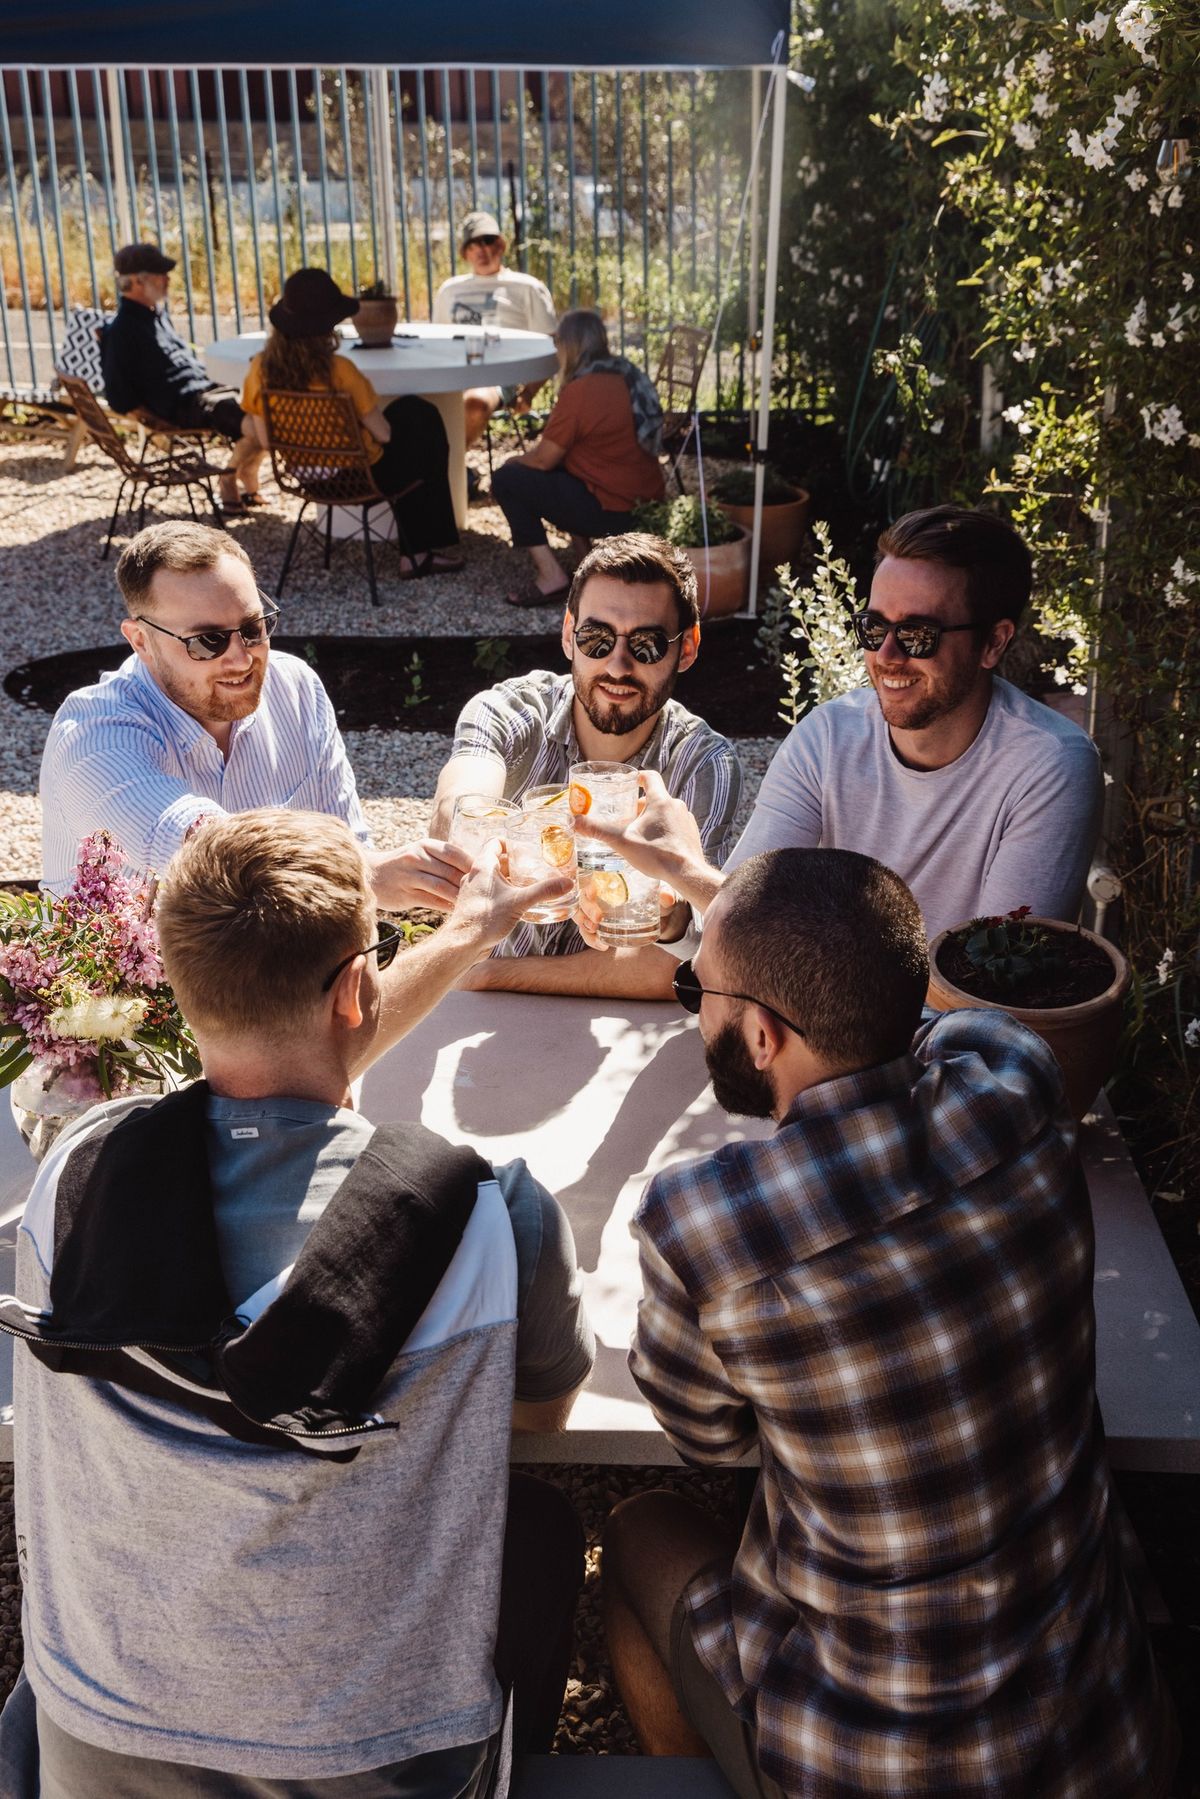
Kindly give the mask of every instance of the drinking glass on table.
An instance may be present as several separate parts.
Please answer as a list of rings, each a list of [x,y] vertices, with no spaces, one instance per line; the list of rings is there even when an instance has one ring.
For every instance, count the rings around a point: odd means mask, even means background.
[[[660,926],[659,882],[639,872],[615,851],[582,836],[577,844],[581,891],[599,907],[598,936],[609,945],[638,945],[656,942]],[[573,765],[569,773],[569,803],[572,814],[618,828],[633,822],[638,813],[638,770],[627,763],[593,760]]]
[[[479,329],[469,329],[464,333],[466,362],[470,365],[480,363],[484,360],[485,350],[485,336],[483,331]]]
[[[520,812],[520,807],[514,802],[482,793],[467,793],[458,796],[455,802],[448,840],[469,852],[473,859],[485,843],[495,838],[503,837],[507,820]]]
[[[527,921],[537,923],[559,922],[569,917],[578,902],[576,843],[572,819],[568,806],[568,788],[561,786],[535,787],[524,795],[520,813],[505,822],[504,837],[507,850],[509,879],[517,886],[543,880],[552,872],[562,872],[572,879],[572,890],[558,902],[531,908],[521,915]]]

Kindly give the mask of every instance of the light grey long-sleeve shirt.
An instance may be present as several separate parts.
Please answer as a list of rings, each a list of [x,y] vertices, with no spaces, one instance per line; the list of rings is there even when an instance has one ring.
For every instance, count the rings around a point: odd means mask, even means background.
[[[970,749],[946,767],[925,771],[906,767],[896,755],[874,691],[866,688],[815,708],[793,728],[777,752],[760,789],[754,811],[728,862],[731,869],[755,853],[786,847],[835,847],[871,855],[901,875],[921,905],[929,937],[979,915],[1002,914],[1026,904],[1037,914],[1069,921],[1077,915],[1100,824],[1103,784],[1099,753],[1086,732],[1002,679],[995,679],[988,714]]]

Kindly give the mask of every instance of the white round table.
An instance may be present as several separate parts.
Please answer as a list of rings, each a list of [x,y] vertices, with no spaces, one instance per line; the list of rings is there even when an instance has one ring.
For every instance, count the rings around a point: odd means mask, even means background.
[[[457,524],[462,528],[467,520],[467,493],[463,394],[468,388],[514,386],[545,379],[557,371],[557,357],[551,336],[517,329],[500,329],[498,344],[488,344],[483,362],[467,363],[465,326],[400,322],[391,346],[375,349],[363,346],[348,325],[338,348],[367,376],[382,399],[413,393],[430,400],[443,416],[449,445],[448,475]],[[265,347],[266,333],[250,332],[208,344],[202,353],[205,365],[214,380],[240,391],[250,360]]]

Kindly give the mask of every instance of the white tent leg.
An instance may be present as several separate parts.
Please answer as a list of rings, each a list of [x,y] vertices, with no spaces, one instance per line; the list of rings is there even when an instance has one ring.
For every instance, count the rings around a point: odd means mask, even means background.
[[[752,416],[756,408],[761,366],[761,351],[756,347],[759,343],[760,203],[760,173],[758,153],[758,132],[762,101],[762,70],[757,67],[751,71],[751,98],[750,131],[753,150],[750,182],[749,255],[747,305],[747,335],[750,349],[749,364],[750,385],[748,410]]]
[[[764,461],[769,432],[778,269],[787,84],[785,69],[778,64],[772,73],[774,109],[768,207],[768,218],[763,313],[761,370],[756,448],[755,489],[748,610],[750,616],[756,615],[764,481]]]
[[[381,266],[378,277],[386,283],[388,294],[397,295],[399,278],[396,203],[390,123],[391,118],[387,71],[383,68],[373,68],[367,72],[371,88],[373,140],[372,149],[376,212],[379,221]]]

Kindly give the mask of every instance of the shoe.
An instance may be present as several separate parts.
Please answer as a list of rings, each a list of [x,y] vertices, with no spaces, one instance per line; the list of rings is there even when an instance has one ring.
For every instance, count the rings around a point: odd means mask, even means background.
[[[444,557],[432,551],[427,551],[411,559],[412,564],[409,568],[400,570],[400,580],[412,580],[440,574],[461,572],[465,567],[465,559],[461,557]]]
[[[256,510],[265,510],[271,508],[271,502],[259,491],[243,492],[240,497],[240,509],[244,512]]]
[[[570,582],[565,582],[549,592],[543,592],[534,585],[520,593],[512,593],[504,595],[505,603],[516,608],[531,609],[539,607],[556,605],[564,602],[570,590]]]

